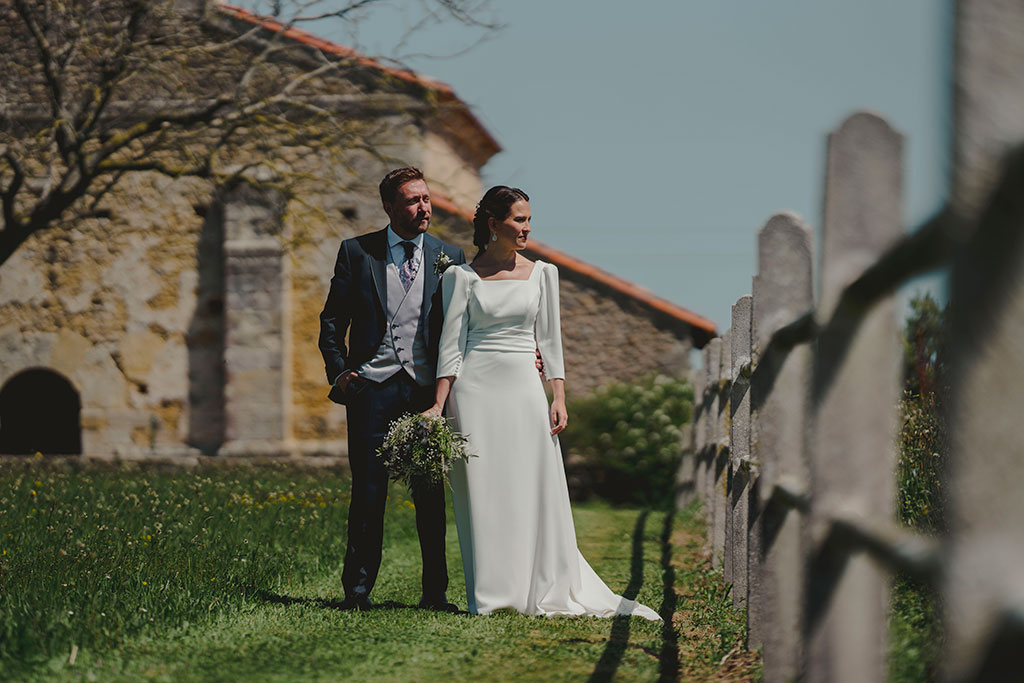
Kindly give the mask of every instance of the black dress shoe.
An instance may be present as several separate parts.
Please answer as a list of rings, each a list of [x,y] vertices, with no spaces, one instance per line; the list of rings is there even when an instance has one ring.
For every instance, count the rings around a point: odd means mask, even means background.
[[[421,599],[418,606],[421,609],[425,609],[435,611],[453,613],[459,612],[459,608],[454,604],[447,601],[447,599],[442,597],[441,599],[433,600]]]
[[[370,611],[374,607],[367,597],[348,597],[338,605],[338,609],[345,610]]]

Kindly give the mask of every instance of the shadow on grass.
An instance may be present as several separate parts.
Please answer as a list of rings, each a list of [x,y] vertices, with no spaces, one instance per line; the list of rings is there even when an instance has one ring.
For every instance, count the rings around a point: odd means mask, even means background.
[[[673,617],[677,604],[677,596],[675,584],[675,570],[672,564],[673,547],[672,542],[673,525],[677,510],[675,505],[666,513],[660,536],[660,562],[662,569],[662,602],[658,613],[662,618],[662,647],[658,654],[659,664],[659,681],[676,681],[679,675],[678,638],[673,622]],[[628,644],[630,632],[630,615],[614,616],[610,637],[601,656],[588,680],[592,683],[610,681],[614,678]],[[646,523],[650,510],[645,510],[638,516],[634,530],[632,548],[630,581],[622,595],[634,601],[643,583],[643,538]]]
[[[630,629],[630,615],[625,615],[614,616],[609,639],[601,656],[588,680],[592,683],[610,681],[614,678],[628,644]],[[631,559],[630,580],[622,596],[634,601],[643,583],[643,539],[646,522],[651,510],[643,510],[638,517],[634,528]]]
[[[257,591],[257,597],[262,600],[273,604],[292,605],[303,605],[342,611],[355,611],[348,607],[344,606],[342,600],[330,600],[323,598],[303,598],[277,594],[266,591]],[[399,609],[426,610],[418,605],[401,603],[396,601],[389,600],[381,602],[374,602],[371,610],[395,610]],[[470,615],[468,611],[460,610],[451,614]]]
[[[660,563],[662,567],[663,598],[659,613],[662,618],[662,647],[659,656],[659,681],[676,681],[679,676],[679,656],[678,635],[672,620],[677,606],[677,594],[675,584],[675,570],[672,564],[673,549],[672,540],[673,524],[676,516],[677,508],[674,504],[672,508],[665,516],[660,540],[661,548]]]

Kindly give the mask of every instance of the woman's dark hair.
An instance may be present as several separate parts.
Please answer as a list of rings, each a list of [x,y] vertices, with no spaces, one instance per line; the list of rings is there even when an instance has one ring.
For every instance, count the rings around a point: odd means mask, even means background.
[[[522,189],[499,185],[488,189],[477,206],[473,221],[474,231],[473,244],[478,247],[478,255],[484,252],[491,238],[488,219],[492,217],[501,222],[509,216],[512,205],[520,200],[529,201],[529,197]]]

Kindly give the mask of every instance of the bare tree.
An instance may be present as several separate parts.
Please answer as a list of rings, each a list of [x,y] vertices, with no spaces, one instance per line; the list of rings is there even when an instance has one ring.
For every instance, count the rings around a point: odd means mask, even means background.
[[[149,171],[173,177],[194,176],[222,181],[247,175],[253,165],[272,163],[278,149],[371,145],[352,108],[367,107],[366,90],[374,91],[376,106],[386,106],[389,92],[397,97],[419,88],[421,100],[428,89],[400,72],[384,70],[357,54],[295,39],[295,27],[320,19],[355,20],[381,0],[348,0],[341,2],[270,0],[267,19],[257,22],[237,9],[200,0],[13,0],[0,10],[0,165],[0,206],[4,218],[0,235],[0,265],[35,232],[66,228],[82,218],[105,218],[104,199],[132,172]],[[422,10],[434,16],[493,29],[477,18],[481,0],[423,0]]]

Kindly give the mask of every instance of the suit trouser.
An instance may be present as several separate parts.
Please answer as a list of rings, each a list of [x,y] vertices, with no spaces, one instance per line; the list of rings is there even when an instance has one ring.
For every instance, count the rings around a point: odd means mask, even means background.
[[[352,478],[352,493],[348,521],[348,540],[342,579],[346,598],[367,597],[374,586],[381,561],[383,534],[383,520],[388,488],[388,474],[376,452],[386,436],[390,422],[405,413],[423,411],[434,403],[434,387],[417,385],[405,372],[399,372],[381,383],[355,378],[346,391],[348,426],[349,459]],[[430,601],[439,600],[445,596],[448,580],[444,546],[446,530],[444,484],[431,487],[414,487],[412,491],[422,558],[422,583],[423,599]]]

